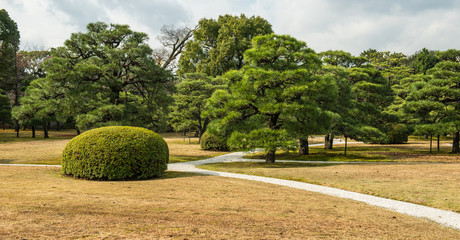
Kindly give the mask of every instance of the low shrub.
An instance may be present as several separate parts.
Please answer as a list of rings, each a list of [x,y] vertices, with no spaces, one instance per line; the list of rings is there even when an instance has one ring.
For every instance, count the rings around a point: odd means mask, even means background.
[[[228,151],[229,149],[226,139],[222,137],[206,132],[202,135],[200,145],[203,150],[223,151]]]
[[[391,144],[396,144],[405,143],[408,141],[408,137],[410,133],[410,131],[405,125],[399,124],[395,124],[397,125],[393,125],[389,131],[387,132],[388,142]]]
[[[161,176],[167,168],[167,164],[169,160],[169,150],[167,144],[161,136],[154,132],[145,128],[113,126],[99,128],[87,131],[72,139],[66,146],[63,152],[62,161],[62,170],[65,174],[80,178],[104,180],[143,179]]]

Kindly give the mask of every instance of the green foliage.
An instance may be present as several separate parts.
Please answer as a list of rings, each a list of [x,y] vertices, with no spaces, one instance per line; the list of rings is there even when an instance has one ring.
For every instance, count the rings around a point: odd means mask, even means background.
[[[366,143],[377,143],[381,144],[386,143],[388,142],[388,138],[382,131],[377,128],[369,126],[365,126],[359,129],[359,132],[360,130],[359,136],[357,139],[362,141]]]
[[[209,77],[204,74],[197,74],[187,74],[185,78],[176,86],[177,91],[173,96],[175,101],[172,107],[172,111],[170,115],[171,122],[175,130],[180,131],[189,129],[198,130],[200,138],[201,140],[201,135],[205,132],[210,121],[210,117],[203,114],[207,109],[206,104],[206,100],[211,97],[212,93],[217,89],[221,89],[225,87],[221,78],[213,78]]]
[[[421,74],[426,74],[427,71],[435,66],[440,60],[437,56],[436,52],[435,51],[431,51],[425,48],[423,48],[423,49],[417,52],[412,56],[410,58],[411,61],[410,64],[416,73]]]
[[[260,148],[264,149],[267,154],[274,149],[294,150],[297,146],[297,143],[293,139],[291,135],[284,129],[280,130],[275,130],[267,128],[262,128],[253,130],[248,133],[244,133],[236,131],[232,133],[231,137],[229,138],[228,143],[232,149],[235,149],[248,151]]]
[[[12,112],[15,119],[18,119],[19,123],[24,126],[34,126],[41,125],[45,127],[49,121],[56,120],[56,114],[59,110],[60,98],[55,97],[60,94],[55,86],[56,86],[53,82],[46,78],[43,78],[32,81],[30,85],[25,92],[25,96],[20,99],[20,105],[14,107]]]
[[[228,15],[219,16],[217,20],[213,19],[201,19],[198,24],[197,28],[193,31],[193,40],[187,42],[185,49],[182,53],[179,62],[178,75],[182,77],[187,73],[204,73],[210,76],[214,76],[221,75],[230,70],[236,70],[241,68],[244,64],[243,53],[251,47],[251,38],[261,35],[272,33],[271,25],[263,18],[254,16],[247,18],[243,13],[239,17]]]
[[[11,123],[11,116],[12,118],[11,111],[11,104],[9,98],[5,95],[4,95],[2,90],[0,88],[0,122],[3,123]]]
[[[152,49],[146,44],[147,34],[133,31],[127,25],[107,24],[99,22],[88,24],[86,33],[73,33],[63,46],[52,50],[50,59],[45,62],[46,79],[55,90],[51,89],[45,90],[60,92],[54,96],[60,102],[59,107],[55,113],[59,119],[72,119],[80,129],[87,129],[100,126],[115,125],[147,126],[154,129],[160,129],[166,125],[168,106],[172,101],[171,93],[174,89],[174,79],[171,73],[156,65],[152,55]]]
[[[456,50],[449,50],[445,52],[438,52],[437,56],[444,60],[436,64],[437,65],[426,72],[430,76],[411,83],[410,91],[406,99],[404,107],[405,112],[417,119],[416,124],[421,125],[433,125],[433,127],[422,126],[418,127],[418,131],[441,131],[434,134],[444,134],[442,130],[436,126],[440,124],[448,125],[451,132],[456,136],[460,130],[460,57],[460,51]],[[454,136],[452,152],[456,153],[460,152],[459,142],[457,137]]]
[[[7,91],[15,89],[16,74],[16,54],[19,50],[20,36],[16,22],[10,18],[6,10],[2,9],[0,11],[0,42],[1,40],[0,49],[0,89]]]
[[[209,109],[218,119],[213,122],[212,129],[217,132],[222,132],[227,136],[231,136],[228,143],[232,149],[249,150],[256,148],[262,148],[266,150],[268,162],[274,162],[274,153],[277,148],[291,148],[297,135],[289,131],[288,125],[293,126],[295,121],[294,112],[308,110],[297,117],[308,122],[307,112],[316,113],[319,109],[319,101],[328,97],[321,94],[324,90],[334,90],[330,79],[314,75],[320,69],[321,63],[319,59],[312,49],[308,48],[305,43],[297,40],[289,36],[271,34],[253,38],[253,47],[245,52],[244,57],[247,66],[238,71],[230,71],[224,75],[229,89],[216,91],[208,102],[210,105]],[[322,111],[316,116],[322,116]],[[289,120],[292,124],[286,124]]]
[[[169,151],[166,143],[161,136],[150,130],[137,127],[104,127],[87,131],[71,140],[64,149],[62,160],[62,170],[65,174],[80,178],[106,180],[139,179],[143,179],[161,176],[167,168],[167,164],[169,160]]]
[[[402,124],[395,124],[390,126],[392,127],[388,130],[386,134],[388,139],[388,143],[393,144],[397,144],[404,143],[408,141],[408,137],[411,131],[410,130],[408,127]]]
[[[208,132],[206,132],[202,135],[200,145],[203,150],[222,151],[228,151],[229,147],[225,138]]]
[[[366,62],[366,58],[361,56],[359,57],[355,57],[350,54],[350,53],[340,50],[329,50],[318,54],[323,62],[329,65],[336,66],[340,66],[345,68],[358,67],[359,67]]]

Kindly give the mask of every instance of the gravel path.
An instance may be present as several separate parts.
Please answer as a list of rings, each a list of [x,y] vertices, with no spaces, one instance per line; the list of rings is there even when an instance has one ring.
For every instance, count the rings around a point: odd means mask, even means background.
[[[425,218],[430,220],[455,229],[460,231],[460,214],[453,212],[400,201],[373,196],[334,188],[317,185],[294,181],[248,175],[206,170],[197,168],[196,166],[207,164],[223,162],[250,162],[255,160],[249,159],[243,159],[244,153],[240,152],[236,152],[208,159],[182,163],[173,163],[168,165],[168,170],[170,171],[189,172],[210,175],[250,180],[268,183],[295,188],[342,198],[350,199],[366,203],[370,205],[381,207],[397,212],[420,218]]]

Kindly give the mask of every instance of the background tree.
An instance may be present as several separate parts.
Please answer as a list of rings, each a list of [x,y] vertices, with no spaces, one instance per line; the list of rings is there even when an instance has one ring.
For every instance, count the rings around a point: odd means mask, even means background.
[[[224,76],[230,89],[216,91],[209,102],[219,104],[216,111],[224,114],[220,127],[233,127],[233,132],[228,142],[230,146],[237,149],[248,150],[256,148],[263,148],[266,152],[266,162],[275,162],[275,152],[277,148],[290,148],[295,147],[295,136],[286,127],[286,120],[291,117],[294,102],[317,91],[310,89],[319,89],[320,82],[328,80],[318,78],[314,73],[320,68],[321,62],[313,50],[307,47],[305,43],[288,36],[272,34],[253,38],[253,47],[245,52],[244,61],[248,64],[239,71],[231,71]]]
[[[387,123],[392,121],[392,115],[386,113],[384,110],[393,102],[394,94],[386,79],[382,77],[380,71],[371,66],[355,68],[350,69],[348,79],[352,86],[352,93],[355,99],[354,107],[357,108],[352,113],[354,119],[359,120],[361,126],[360,133],[360,139],[366,142],[383,143],[387,141],[387,137],[385,135]]]
[[[323,62],[324,63],[328,65],[336,66],[340,66],[346,68],[356,67],[360,67],[362,65],[366,62],[366,58],[361,56],[360,57],[356,57],[347,52],[340,50],[327,50],[329,51],[322,52],[318,54]]]
[[[252,37],[273,33],[271,26],[268,21],[260,17],[253,16],[248,18],[243,14],[238,17],[229,15],[219,16],[217,20],[211,19],[201,19],[198,24],[197,28],[193,32],[193,40],[188,41],[182,54],[179,60],[179,64],[178,75],[182,77],[187,73],[204,73],[210,76],[214,76],[221,75],[230,70],[236,70],[241,68],[244,64],[243,53],[250,48]]]
[[[425,75],[427,71],[435,66],[440,60],[441,59],[438,59],[436,55],[436,51],[429,50],[425,48],[422,49],[411,56],[409,58],[409,64],[417,74],[423,74]]]
[[[173,97],[175,101],[173,105],[172,104],[171,120],[174,129],[181,131],[189,129],[198,130],[199,142],[201,141],[201,137],[206,130],[208,125],[210,122],[210,117],[203,114],[206,110],[206,100],[211,97],[212,94],[215,90],[224,88],[223,82],[221,78],[213,78],[209,77],[204,74],[196,74],[192,73],[186,75],[186,77],[176,86],[177,90]]]
[[[19,103],[18,99],[19,95],[19,81],[17,71],[16,55],[19,50],[20,36],[17,25],[9,16],[6,10],[2,9],[0,12],[0,88],[7,92],[13,92],[14,100],[13,105],[18,105]],[[19,125],[16,119],[15,121],[15,129],[19,138]]]
[[[360,123],[355,117],[357,109],[355,106],[356,104],[356,99],[352,91],[352,85],[349,80],[349,72],[343,66],[337,65],[325,65],[321,70],[320,74],[332,78],[335,86],[337,90],[337,94],[333,95],[336,99],[322,109],[332,112],[334,114],[329,114],[329,121],[330,123],[328,127],[324,132],[328,133],[325,139],[325,149],[332,149],[333,145],[334,135],[341,135],[345,137],[345,144],[349,138],[357,139],[359,135]],[[346,143],[344,153],[346,154],[347,148],[347,144]]]
[[[437,125],[440,123],[453,134],[452,153],[460,153],[460,133],[459,135],[460,126],[460,51],[454,49],[438,54],[442,61],[436,64],[436,66],[428,70],[426,74],[431,75],[426,82],[420,81],[413,83],[410,93],[406,100],[406,111],[415,115],[419,120],[420,124],[426,124]],[[443,131],[436,134],[442,134]]]
[[[8,92],[18,90],[18,86],[16,86],[17,71],[16,66],[16,55],[19,50],[20,36],[17,25],[9,16],[6,10],[2,9],[0,12],[0,88]],[[14,106],[18,104],[17,98],[15,98]],[[19,96],[16,93],[15,96]]]
[[[5,124],[10,124],[12,119],[11,110],[11,106],[10,99],[4,94],[3,90],[0,89],[0,122],[2,123],[3,129],[5,128]]]
[[[153,55],[158,66],[161,66],[166,69],[175,69],[177,66],[177,58],[182,52],[188,40],[192,37],[193,33],[193,29],[187,27],[177,28],[171,25],[164,25],[161,30],[161,35],[157,37],[163,47],[153,50]]]
[[[57,118],[62,119],[74,119],[78,128],[83,129],[106,125],[136,125],[158,129],[166,124],[168,104],[173,100],[170,94],[174,88],[173,78],[169,72],[156,65],[152,55],[152,49],[146,44],[147,34],[132,31],[127,25],[106,24],[101,22],[88,24],[88,33],[74,33],[69,40],[66,40],[64,46],[51,50],[51,57],[45,64],[46,76],[43,81],[54,88],[60,103]]]
[[[19,123],[24,126],[31,126],[32,130],[32,136],[34,139],[36,128],[41,125],[44,132],[44,138],[48,138],[48,126],[51,121],[56,121],[60,113],[59,110],[60,102],[62,95],[54,82],[49,79],[43,78],[32,81],[30,85],[25,92],[25,96],[20,99],[20,105],[13,108],[13,115],[15,119],[18,119]]]

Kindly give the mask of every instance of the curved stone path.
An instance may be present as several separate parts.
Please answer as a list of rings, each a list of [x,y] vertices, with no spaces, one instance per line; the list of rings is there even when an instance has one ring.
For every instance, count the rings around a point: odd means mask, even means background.
[[[460,214],[453,212],[415,204],[363,194],[329,187],[294,181],[266,177],[262,177],[250,175],[204,170],[196,167],[200,165],[224,162],[249,162],[258,160],[247,159],[243,159],[244,153],[240,152],[236,152],[203,160],[189,162],[168,164],[168,170],[182,172],[187,172],[233,178],[243,179],[262,182],[315,192],[337,197],[349,199],[366,203],[370,205],[381,207],[397,212],[420,218],[425,218],[460,231]],[[292,161],[283,161],[286,162],[294,162]]]

